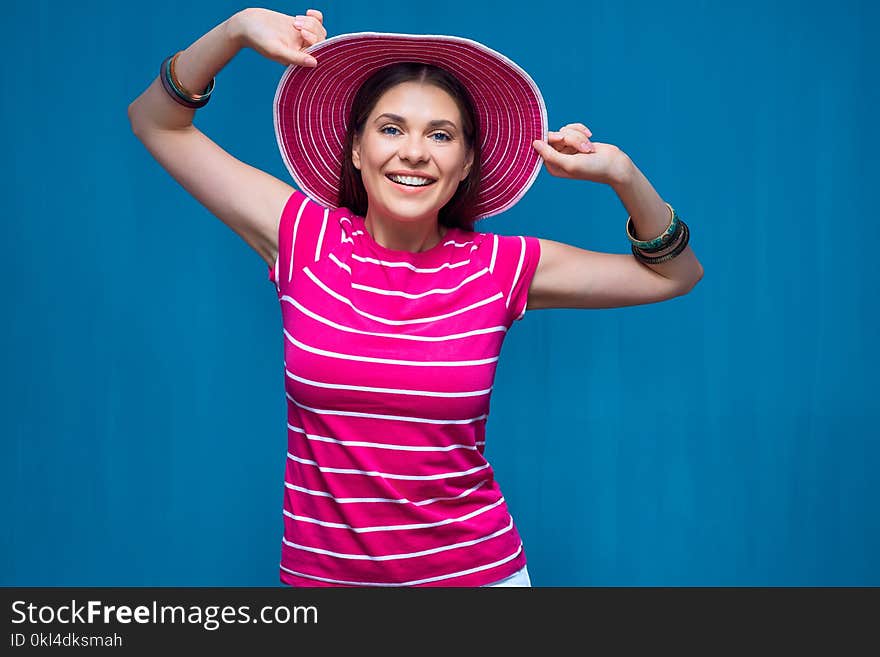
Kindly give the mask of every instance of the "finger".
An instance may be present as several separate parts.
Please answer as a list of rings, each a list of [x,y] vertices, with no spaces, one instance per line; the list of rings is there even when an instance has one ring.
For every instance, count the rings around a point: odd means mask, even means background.
[[[321,11],[316,9],[308,9],[306,13],[307,15],[315,17],[318,21],[323,22],[323,15]]]
[[[592,136],[592,134],[588,132],[574,126],[570,125],[566,125],[561,128],[557,133],[558,134],[573,135],[578,136],[583,139]]]
[[[579,141],[583,141],[584,137],[582,133],[577,133],[571,130],[562,129],[562,130],[553,132],[553,131],[548,132],[548,141],[553,142],[551,143],[567,144],[575,146]]]
[[[581,123],[572,123],[565,126],[579,130],[585,133],[587,137],[592,137],[592,133],[587,126]]]
[[[558,159],[562,154],[549,144],[541,140],[533,140],[533,146],[542,158],[545,163],[558,164]]]
[[[559,152],[566,154],[572,154],[578,152],[576,148],[570,145],[566,142],[565,137],[562,133],[548,133],[548,138],[547,143],[553,148]]]
[[[313,68],[317,66],[317,61],[313,56],[301,51],[293,51],[289,54],[290,63],[294,65],[301,66],[309,68]]]
[[[323,32],[325,32],[323,25],[320,21],[313,17],[307,17],[305,20],[305,26],[312,32],[319,35]]]
[[[307,29],[314,34],[319,35],[323,32],[326,33],[321,23],[316,19],[312,17],[298,15],[294,19],[294,25],[299,29]]]
[[[563,151],[568,154],[580,152],[593,152],[593,146],[583,132],[567,126],[560,131],[552,134],[556,134],[552,142],[554,146],[561,146]]]
[[[311,31],[305,28],[301,28],[300,31],[303,37],[303,40],[309,45],[313,45],[321,40],[318,35],[315,34]]]
[[[541,157],[548,172],[555,176],[571,178],[574,170],[575,160],[574,156],[563,154],[556,150],[546,142],[541,140],[535,140],[531,143]]]
[[[561,131],[566,135],[566,143],[578,152],[590,153],[595,150],[586,133],[582,129],[573,126],[583,124],[570,124]]]

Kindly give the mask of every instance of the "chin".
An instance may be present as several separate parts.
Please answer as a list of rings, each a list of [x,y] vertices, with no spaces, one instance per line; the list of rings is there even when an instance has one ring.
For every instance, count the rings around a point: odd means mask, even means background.
[[[437,206],[426,207],[424,202],[409,202],[404,201],[395,203],[392,207],[385,205],[379,209],[382,215],[405,223],[413,223],[424,220],[428,217],[438,217],[440,210],[445,204]]]

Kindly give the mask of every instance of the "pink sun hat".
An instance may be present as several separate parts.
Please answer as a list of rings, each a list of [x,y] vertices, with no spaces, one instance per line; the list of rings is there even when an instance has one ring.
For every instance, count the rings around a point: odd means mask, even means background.
[[[481,144],[481,178],[476,207],[476,220],[502,213],[517,203],[532,185],[541,168],[542,160],[532,145],[533,140],[547,140],[547,112],[540,90],[530,76],[509,58],[473,40],[452,36],[363,32],[333,36],[306,49],[319,62],[315,68],[292,65],[287,68],[277,87],[273,108],[276,137],[284,163],[300,190],[318,203],[335,209],[337,205],[348,115],[357,90],[370,75],[384,66],[400,62],[415,62],[436,65],[455,75],[472,96],[479,123]]]

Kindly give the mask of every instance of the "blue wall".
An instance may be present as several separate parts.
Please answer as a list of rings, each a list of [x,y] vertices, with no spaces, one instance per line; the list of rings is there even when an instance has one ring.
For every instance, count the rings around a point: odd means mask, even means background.
[[[880,585],[880,432],[877,428],[878,300],[877,214],[878,140],[878,10],[872,2],[758,2],[575,2],[549,4],[481,2],[402,6],[389,2],[327,2],[321,5],[330,34],[367,30],[459,34],[498,48],[530,72],[545,94],[552,129],[577,120],[626,152],[692,228],[691,244],[706,273],[692,294],[663,303],[622,309],[533,311],[514,327],[503,349],[489,422],[487,451],[524,538],[535,585]],[[156,165],[130,131],[125,108],[156,76],[160,62],[245,5],[226,1],[72,3],[42,0],[7,4],[0,68],[3,82],[2,273],[6,306],[0,332],[3,348],[0,585],[277,585],[280,552],[282,484],[286,440],[280,312],[262,260]],[[543,171],[528,196],[508,213],[481,222],[481,230],[544,237],[599,251],[627,252],[624,209],[610,188],[552,177]],[[282,66],[245,50],[217,77],[215,97],[195,124],[238,158],[289,181],[276,146],[271,111]],[[275,10],[302,14],[309,5],[274,4]]]

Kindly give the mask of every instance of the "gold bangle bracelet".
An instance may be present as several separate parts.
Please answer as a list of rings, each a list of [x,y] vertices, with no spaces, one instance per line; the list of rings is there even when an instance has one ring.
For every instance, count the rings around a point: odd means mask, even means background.
[[[627,219],[625,228],[628,239],[635,247],[647,250],[655,250],[659,248],[663,248],[672,238],[678,227],[678,218],[673,207],[668,203],[664,203],[670,209],[670,222],[666,229],[658,236],[652,239],[646,240],[640,240],[633,236],[631,229],[632,221],[631,214]]]
[[[183,51],[178,51],[171,60],[169,65],[171,80],[174,85],[180,93],[188,98],[191,102],[199,102],[210,96],[214,82],[213,78],[202,94],[194,94],[185,88],[180,81],[176,74],[175,67],[176,60]]]

